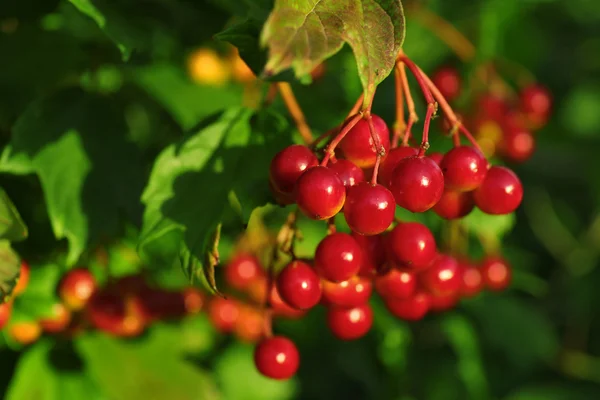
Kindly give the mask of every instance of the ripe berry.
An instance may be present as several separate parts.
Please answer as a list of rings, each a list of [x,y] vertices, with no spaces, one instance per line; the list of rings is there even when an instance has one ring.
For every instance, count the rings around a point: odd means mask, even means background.
[[[65,330],[69,324],[71,320],[71,312],[61,303],[55,303],[52,307],[52,315],[39,321],[39,323],[43,331],[50,333],[56,333],[61,332]]]
[[[506,101],[494,95],[487,94],[478,98],[478,116],[485,119],[490,120],[497,122],[501,122],[508,111],[509,107]]]
[[[487,172],[488,163],[484,156],[476,149],[470,146],[457,146],[446,153],[440,164],[444,177],[445,188],[458,191],[471,191],[478,187],[483,181]]]
[[[145,329],[146,323],[144,307],[140,299],[135,296],[123,297],[114,291],[104,290],[94,294],[86,308],[86,314],[89,321],[95,328],[119,337],[132,337],[140,335]]]
[[[455,68],[451,67],[444,67],[439,69],[434,73],[432,77],[432,81],[439,90],[444,97],[449,101],[456,99],[460,94],[461,84],[461,80],[460,76],[458,72]]]
[[[278,293],[285,302],[296,309],[308,309],[314,307],[319,301],[321,297],[321,283],[319,277],[310,265],[301,261],[293,261],[286,266],[279,274],[276,281]]]
[[[330,308],[327,313],[327,323],[334,336],[342,340],[355,340],[365,335],[371,328],[373,321],[373,313],[371,308],[367,303],[353,308]]]
[[[400,161],[408,157],[415,156],[418,154],[418,150],[412,147],[406,146],[402,146],[393,149],[390,151],[384,161],[382,162],[379,170],[378,181],[385,186],[389,186],[394,170]]]
[[[462,192],[450,190],[445,190],[440,200],[433,208],[434,212],[441,217],[449,220],[461,218],[469,214],[473,209],[475,205],[472,194],[472,192]]]
[[[21,263],[19,277],[13,291],[13,296],[18,296],[24,292],[28,284],[29,280],[30,272],[30,268],[28,264],[23,260]]]
[[[332,162],[328,165],[330,169],[336,172],[342,181],[345,187],[348,188],[357,184],[365,180],[365,175],[363,170],[355,164],[348,160],[344,159],[338,159],[334,162]]]
[[[240,307],[237,301],[220,297],[214,297],[208,307],[208,316],[214,327],[219,331],[225,333],[232,331],[239,316]]]
[[[416,277],[413,272],[406,270],[400,270],[396,268],[392,268],[384,275],[380,275],[375,278],[375,289],[381,296],[387,299],[406,299],[413,295],[416,288]]]
[[[488,257],[481,263],[481,271],[483,279],[487,288],[494,291],[500,291],[506,289],[510,284],[512,275],[511,272],[510,267],[507,261],[499,257]]]
[[[394,219],[395,213],[395,201],[391,192],[383,186],[378,184],[374,186],[367,182],[363,182],[348,189],[344,209],[344,214],[346,221],[351,229],[359,234],[368,235],[376,235],[383,232],[390,226]]]
[[[254,359],[255,365],[259,372],[265,376],[274,379],[282,380],[291,378],[296,373],[299,366],[299,353],[294,343],[289,339],[282,336],[275,336],[261,340],[255,349],[254,354]]]
[[[455,258],[441,253],[433,262],[431,266],[427,270],[423,271],[419,277],[420,282],[428,292],[436,296],[444,296],[458,292],[461,286],[461,276],[458,263]]]
[[[65,305],[71,310],[76,311],[83,309],[97,289],[96,281],[91,272],[86,269],[81,268],[77,268],[70,271],[63,277],[58,289],[60,297]]]
[[[373,236],[365,236],[353,232],[351,236],[354,238],[359,245],[362,251],[363,259],[359,273],[360,276],[371,277],[377,273],[384,263],[386,258],[385,249],[381,236],[377,235]]]
[[[440,152],[434,152],[430,153],[426,156],[433,160],[436,164],[440,165],[441,162],[444,156],[444,154]]]
[[[460,263],[462,282],[462,284],[460,292],[462,296],[467,297],[472,297],[481,292],[484,284],[481,269],[469,263],[463,261]]]
[[[328,219],[337,214],[343,207],[346,195],[346,191],[342,181],[334,171],[328,168],[321,166],[316,166],[309,169],[302,174],[296,183],[295,196],[298,206],[309,218],[320,220]]]
[[[459,295],[456,293],[451,293],[443,295],[434,295],[430,296],[430,310],[436,312],[441,312],[449,310],[455,307],[458,303],[460,299]]]
[[[420,320],[426,315],[430,308],[430,295],[425,292],[417,292],[407,299],[396,299],[386,298],[385,301],[386,308],[395,316],[403,320],[412,321]]]
[[[263,313],[258,309],[254,307],[242,305],[232,333],[243,342],[254,343],[261,339],[263,333],[264,323]]]
[[[37,322],[31,321],[21,321],[12,323],[8,328],[8,335],[16,342],[22,345],[28,345],[33,343],[40,337],[42,332],[40,326]]]
[[[423,212],[431,208],[438,202],[442,195],[444,187],[444,177],[441,169],[434,161],[427,157],[409,157],[400,161],[394,170],[392,176],[390,183],[390,189],[398,205],[412,212]]]
[[[1,329],[6,325],[10,318],[12,313],[12,302],[7,302],[9,303],[4,303],[0,304],[0,329]]]
[[[432,232],[423,224],[416,222],[399,223],[389,234],[387,238],[387,242],[390,252],[396,263],[411,268],[420,269],[428,266],[433,260],[437,252],[436,243]]]
[[[529,131],[521,128],[514,128],[506,131],[502,141],[500,143],[500,151],[503,157],[514,162],[523,162],[529,159],[533,154],[535,150],[535,139]]]
[[[365,278],[356,276],[346,281],[336,283],[323,280],[323,304],[330,305],[341,307],[355,307],[367,303],[372,293],[372,285],[370,280]]]
[[[523,197],[523,190],[521,182],[515,173],[511,170],[505,167],[499,166],[492,166],[489,170],[481,186],[474,191],[474,196],[475,204],[484,212],[488,214],[507,214],[511,213],[517,209],[521,202]]]
[[[539,85],[531,85],[524,88],[523,89],[520,94],[520,103],[522,111],[534,122],[539,123],[544,123],[550,114],[552,105],[552,97],[549,91],[545,88]]]
[[[351,161],[361,168],[369,168],[375,165],[377,157],[377,150],[369,129],[369,125],[366,119],[360,119],[356,125],[347,133],[340,143],[339,147],[345,158]],[[380,144],[387,155],[390,145],[389,130],[385,122],[379,116],[372,114],[372,120],[376,136],[378,137]]]
[[[264,272],[257,258],[248,254],[239,254],[232,259],[227,265],[224,272],[225,274],[225,279],[228,285],[238,290],[246,290],[252,282],[263,277],[264,276]]]
[[[269,177],[270,181],[273,185],[274,189],[284,194],[291,194],[298,179],[302,175],[304,171],[311,167],[318,165],[318,161],[316,157],[308,147],[300,145],[291,145],[278,152],[271,161],[269,172]]]
[[[204,305],[205,301],[204,297],[201,291],[194,287],[186,287],[181,294],[183,298],[185,313],[190,315],[199,313],[202,309]]]
[[[315,252],[314,265],[320,276],[327,280],[334,282],[339,282],[346,281],[359,273],[363,259],[362,250],[354,238],[348,234],[339,232],[326,236],[319,244]]]

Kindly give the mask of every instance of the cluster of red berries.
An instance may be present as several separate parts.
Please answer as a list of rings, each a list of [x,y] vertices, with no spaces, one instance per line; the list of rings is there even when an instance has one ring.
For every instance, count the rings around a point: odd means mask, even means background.
[[[529,159],[535,151],[535,132],[541,128],[547,123],[552,111],[552,96],[546,88],[538,84],[529,84],[520,89],[518,95],[513,98],[502,94],[485,93],[476,98],[473,108],[467,117],[465,123],[471,126],[479,143],[488,156],[496,154],[507,161],[521,163]],[[461,92],[461,78],[458,71],[452,67],[442,67],[432,76],[432,80],[446,99],[450,101],[459,97]]]
[[[7,333],[15,342],[25,345],[35,342],[44,332],[48,334],[62,334],[71,336],[89,328],[97,329],[118,337],[130,337],[140,335],[153,321],[177,318],[197,313],[203,308],[204,296],[197,289],[190,287],[180,290],[167,290],[151,286],[144,276],[138,274],[121,277],[101,287],[90,271],[84,268],[77,268],[69,271],[62,278],[56,290],[60,301],[52,305],[52,316],[40,320],[10,321],[14,298],[24,293],[28,285],[30,270],[28,264],[23,261],[19,280],[13,292],[12,300],[0,306],[0,329],[7,325]]]

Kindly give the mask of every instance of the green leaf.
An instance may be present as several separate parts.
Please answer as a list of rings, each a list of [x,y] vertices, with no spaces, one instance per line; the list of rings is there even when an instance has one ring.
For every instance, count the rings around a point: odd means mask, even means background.
[[[142,230],[138,249],[143,258],[148,259],[155,257],[171,265],[182,255],[192,256],[192,261],[203,260],[210,236],[215,230],[225,209],[230,191],[240,164],[240,160],[247,150],[246,146],[250,139],[250,119],[252,112],[247,109],[232,109],[215,118],[209,118],[197,132],[185,138],[182,142],[169,146],[158,156],[149,180],[142,197],[145,208]],[[168,238],[168,246],[161,242]],[[192,275],[197,275],[198,270],[194,270]]]
[[[349,44],[356,57],[359,74],[367,100],[371,98],[377,85],[388,76],[394,66],[396,57],[402,45],[405,34],[405,23],[403,9],[399,0],[298,0],[294,1],[278,0],[262,31],[261,44],[269,49],[269,57],[264,71],[264,75],[274,75],[292,66],[298,78],[307,75],[319,64],[339,51],[345,42]]]
[[[35,264],[30,264],[29,280],[25,292],[19,296],[14,301],[14,308],[27,320],[37,320],[48,317],[53,316],[53,305],[60,301],[57,295],[57,288],[64,269],[57,264],[50,263],[41,265]]]
[[[143,339],[129,342],[107,336],[101,333],[96,332],[83,335],[77,339],[75,345],[85,362],[89,375],[97,385],[103,388],[109,398],[114,400],[161,399],[196,400],[196,399],[211,400],[220,398],[207,374],[187,361],[178,353],[173,351],[173,345],[177,339],[171,336],[152,335]]]
[[[123,213],[136,221],[139,217],[139,197],[144,179],[138,149],[126,139],[127,129],[122,112],[114,106],[113,99],[90,94],[77,89],[67,89],[34,102],[21,116],[14,127],[10,148],[4,150],[11,154],[2,158],[10,167],[13,156],[22,162],[27,161],[40,178],[55,236],[60,239],[67,238],[69,245],[67,261],[70,266],[74,264],[88,243],[103,234],[109,235],[119,229],[120,217]],[[16,172],[10,168],[4,168],[5,164],[0,164],[0,172]]]
[[[266,400],[285,400],[293,398],[297,383],[293,380],[279,381],[270,379],[263,376],[257,371],[253,361],[253,351],[252,346],[237,344],[227,348],[225,352],[219,356],[215,368],[215,372],[219,381],[219,385],[223,393],[223,398],[230,400],[253,400],[257,399]]]
[[[84,399],[97,400],[104,399],[99,390],[81,370],[81,366],[76,366],[73,359],[74,355],[56,348],[55,342],[48,340],[41,340],[27,350],[20,359],[6,395],[5,400],[45,400]]]
[[[20,271],[20,260],[18,255],[12,249],[9,241],[5,240],[0,240],[0,303],[4,302],[12,292],[17,282]]]
[[[19,241],[25,239],[28,235],[27,227],[24,223],[16,208],[4,190],[5,189],[0,188],[0,239],[6,239],[10,241]]]
[[[231,26],[216,35],[215,39],[228,42],[237,47],[242,58],[255,74],[258,76],[263,69],[266,61],[266,53],[259,45],[258,39],[262,26],[262,22],[252,19],[246,19],[244,21]]]

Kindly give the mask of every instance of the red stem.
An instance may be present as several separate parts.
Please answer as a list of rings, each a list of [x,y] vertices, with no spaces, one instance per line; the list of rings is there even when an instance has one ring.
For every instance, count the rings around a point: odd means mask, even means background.
[[[408,124],[407,124],[402,143],[402,146],[408,146],[409,144],[409,140],[411,136],[411,130],[413,125],[415,121],[413,118],[409,117]]]
[[[374,143],[377,154],[376,162],[374,168],[372,176],[371,183],[374,186],[377,182],[377,177],[381,158],[385,156],[385,150],[381,144],[381,142],[377,134],[376,134],[371,114],[370,112],[365,115],[365,117],[367,120],[371,137]]]
[[[334,153],[336,147],[350,130],[355,126],[362,117],[362,114],[358,114],[353,117],[345,124],[343,128],[330,143],[327,147],[325,156],[320,165],[325,166],[328,164],[329,160]]]
[[[426,151],[429,147],[428,139],[429,133],[430,124],[432,117],[435,112],[435,103],[431,104],[432,103],[428,104],[426,116],[424,122],[423,137],[418,156],[423,157]]]
[[[398,68],[394,68],[395,86],[396,117],[396,120],[394,126],[394,132],[391,147],[396,148],[398,144],[400,137],[404,130],[406,126],[405,118],[404,113],[404,104],[403,87],[401,74]]]

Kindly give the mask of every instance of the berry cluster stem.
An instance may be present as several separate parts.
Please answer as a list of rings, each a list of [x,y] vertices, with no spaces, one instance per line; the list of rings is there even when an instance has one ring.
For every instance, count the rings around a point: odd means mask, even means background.
[[[362,118],[362,114],[357,114],[352,118],[347,122],[346,122],[343,128],[329,144],[327,147],[325,156],[320,164],[326,167],[330,159],[334,154],[334,152],[337,146],[343,139],[346,135],[358,122]]]
[[[381,142],[378,136],[375,131],[374,122],[373,124],[372,116],[370,112],[366,112],[364,116],[368,123],[370,134],[374,144],[377,153],[376,162],[374,166],[373,172],[371,180],[371,185],[375,186],[377,182],[377,178],[378,172],[380,165],[381,160],[385,155],[385,150],[381,144]]]
[[[407,146],[411,135],[412,125],[418,121],[418,117],[416,113],[415,104],[414,100],[412,96],[408,82],[405,66],[406,65],[402,62],[397,61],[395,68],[399,76],[401,82],[401,86],[404,93],[406,100],[409,115],[408,117],[408,121],[405,127],[402,144],[403,146]],[[393,147],[397,147],[394,144]]]
[[[402,78],[400,72],[398,68],[394,68],[395,88],[396,117],[393,130],[392,148],[397,147],[400,138],[406,127],[405,117],[404,112],[404,100]]]
[[[298,103],[289,83],[285,82],[278,82],[277,87],[287,108],[290,113],[305,144],[311,144],[313,140],[312,132],[307,123],[304,115]]]

